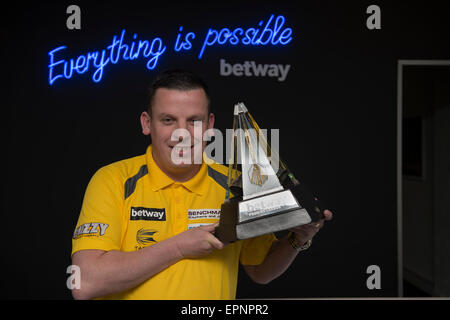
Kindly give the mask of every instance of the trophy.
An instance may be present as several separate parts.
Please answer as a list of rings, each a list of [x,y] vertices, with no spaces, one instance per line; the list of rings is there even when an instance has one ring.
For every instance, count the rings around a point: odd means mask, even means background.
[[[227,189],[225,200],[221,207],[221,214],[219,224],[215,231],[215,235],[223,242],[232,242],[284,230],[317,221],[323,218],[323,211],[318,200],[310,191],[308,187],[298,181],[293,174],[281,160],[276,150],[271,150],[263,133],[243,103],[235,104],[233,126],[232,143],[228,171]]]

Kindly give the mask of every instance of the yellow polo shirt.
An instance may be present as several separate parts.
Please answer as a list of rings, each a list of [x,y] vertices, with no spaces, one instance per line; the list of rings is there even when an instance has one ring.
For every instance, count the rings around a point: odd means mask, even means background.
[[[92,178],[87,188],[78,222],[73,236],[72,247],[72,254],[80,250],[91,249],[133,251],[155,244],[193,227],[218,222],[220,217],[220,209],[225,197],[227,174],[227,167],[214,163],[208,165],[203,163],[198,173],[189,181],[182,183],[176,182],[163,173],[153,159],[150,145],[146,154],[117,162],[99,169]],[[235,299],[239,261],[245,265],[258,265],[263,261],[275,238],[272,234],[233,243],[202,258],[184,259],[167,268],[131,290],[104,298],[118,299]]]

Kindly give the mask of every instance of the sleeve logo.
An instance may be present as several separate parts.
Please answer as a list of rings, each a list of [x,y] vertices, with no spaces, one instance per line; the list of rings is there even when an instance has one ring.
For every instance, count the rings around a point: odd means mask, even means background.
[[[83,224],[76,228],[73,237],[73,239],[77,239],[83,236],[102,236],[105,234],[106,230],[109,226],[108,224],[100,223],[85,223],[87,224]]]

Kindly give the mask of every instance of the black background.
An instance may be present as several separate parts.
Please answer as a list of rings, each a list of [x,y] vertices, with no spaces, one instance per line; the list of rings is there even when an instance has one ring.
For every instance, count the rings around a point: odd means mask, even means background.
[[[336,216],[317,235],[311,248],[299,256],[289,270],[278,279],[265,286],[253,284],[242,271],[239,278],[237,298],[288,297],[384,297],[397,295],[396,128],[397,118],[397,60],[402,59],[448,59],[450,55],[448,2],[374,1],[305,1],[294,4],[263,2],[191,3],[187,4],[147,2],[77,2],[81,9],[81,30],[68,30],[66,9],[71,3],[63,1],[57,3],[17,4],[2,12],[2,61],[4,98],[2,103],[3,171],[1,246],[1,297],[11,299],[72,299],[66,285],[66,269],[70,264],[71,239],[81,206],[85,189],[92,174],[103,165],[144,153],[149,141],[140,131],[139,115],[146,108],[148,86],[159,71],[169,68],[181,67],[197,71],[211,86],[213,111],[216,116],[216,127],[224,131],[231,127],[233,104],[243,101],[262,128],[280,128],[280,155],[298,177],[310,185]],[[147,70],[145,58],[106,66],[101,83],[93,83],[90,73],[48,84],[48,52],[61,45],[67,45],[67,57],[75,57],[88,51],[105,49],[122,29],[127,29],[126,39],[136,32],[141,40],[162,37],[167,48],[154,71]],[[272,13],[286,16],[286,26],[293,27],[293,41],[285,46],[228,46],[207,48],[202,60],[196,58],[207,28],[255,27],[260,20],[266,20]],[[235,64],[252,60],[259,63],[292,65],[285,82],[279,82],[275,78],[219,76],[219,59]],[[172,48],[180,25],[197,35],[191,51],[175,53]],[[366,267],[375,264],[381,268],[381,290],[369,290],[366,285]],[[381,30],[368,30],[366,8],[373,3],[381,7]]]

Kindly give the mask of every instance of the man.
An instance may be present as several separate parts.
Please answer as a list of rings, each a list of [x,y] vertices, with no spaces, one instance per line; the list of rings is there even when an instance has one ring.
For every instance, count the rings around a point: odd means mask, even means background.
[[[78,223],[73,238],[72,263],[81,269],[81,289],[72,289],[72,295],[77,299],[105,298],[118,299],[234,299],[236,293],[238,266],[240,260],[251,279],[258,283],[268,283],[286,270],[299,251],[297,247],[308,243],[325,222],[293,228],[291,236],[278,240],[271,234],[229,244],[222,243],[213,234],[220,216],[220,207],[225,197],[226,167],[215,163],[210,165],[193,161],[197,153],[204,150],[206,143],[203,139],[183,139],[189,135],[193,138],[196,124],[201,123],[202,133],[214,126],[214,114],[210,112],[208,89],[202,80],[192,73],[176,70],[162,73],[151,86],[149,109],[140,116],[143,134],[151,136],[152,142],[145,155],[117,162],[102,168],[96,172],[88,185]],[[325,211],[326,221],[332,218],[331,212]],[[191,161],[181,161],[186,155],[190,155]],[[179,140],[191,142],[180,147]]]

